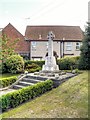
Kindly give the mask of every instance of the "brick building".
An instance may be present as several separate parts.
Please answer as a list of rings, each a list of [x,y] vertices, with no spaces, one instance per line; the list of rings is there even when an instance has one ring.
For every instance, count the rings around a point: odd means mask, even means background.
[[[32,60],[43,60],[45,58],[48,48],[48,44],[47,35],[49,31],[52,31],[55,35],[54,41],[53,44],[53,48],[55,52],[56,52],[59,57],[60,58],[66,56],[79,56],[80,54],[80,48],[82,41],[83,37],[83,33],[80,27],[78,26],[28,26],[26,27],[25,36],[22,35],[14,26],[9,23],[2,31],[2,34],[6,34],[10,39],[10,43],[11,42],[16,39],[19,38],[19,43],[18,41],[15,47],[14,47],[16,52],[23,56]]]
[[[59,58],[66,56],[79,56],[80,54],[80,47],[82,42],[83,36],[83,34],[81,28],[78,26],[27,26],[25,33],[25,37],[27,41],[30,41],[30,59],[35,60],[40,60],[44,59],[47,52],[48,46],[47,35],[49,31],[52,31],[55,35],[55,37],[53,41],[54,41],[53,44],[53,48],[56,53],[57,51],[57,56],[58,54]]]
[[[25,40],[24,36],[12,25],[9,23],[2,31],[2,35],[6,34],[9,39],[10,37],[10,41],[8,42],[13,42],[15,39],[19,39],[19,40],[14,47],[16,52],[25,57],[29,57],[30,55],[30,42],[28,41],[29,42],[25,41]],[[10,43],[8,43],[8,44],[9,44]]]

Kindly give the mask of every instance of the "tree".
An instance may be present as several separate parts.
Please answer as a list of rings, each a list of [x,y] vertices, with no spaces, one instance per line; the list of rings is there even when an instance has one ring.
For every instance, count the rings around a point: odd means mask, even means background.
[[[0,73],[2,73],[7,72],[7,68],[6,63],[7,58],[11,56],[11,55],[15,55],[16,54],[14,50],[15,46],[19,39],[13,40],[13,42],[10,40],[11,39],[6,36],[8,35],[2,35],[2,37],[0,37]]]
[[[0,44],[1,42],[0,47],[1,54],[0,55],[0,59],[2,62],[6,61],[7,57],[11,56],[12,55],[16,54],[14,50],[14,48],[19,39],[15,39],[12,43],[10,39],[10,38],[7,37],[7,35],[2,35],[2,38],[0,38]]]
[[[24,70],[24,63],[23,58],[19,55],[11,55],[11,56],[7,58],[6,63],[7,68],[7,72],[14,73],[22,73]]]
[[[79,62],[79,69],[88,70],[90,69],[90,23],[86,23],[88,24],[85,30],[84,39],[83,38],[81,49],[80,48],[81,52]]]

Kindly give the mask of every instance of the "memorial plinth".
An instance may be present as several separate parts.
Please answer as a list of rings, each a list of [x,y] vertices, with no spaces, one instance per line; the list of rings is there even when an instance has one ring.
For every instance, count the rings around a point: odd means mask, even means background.
[[[45,59],[45,65],[43,65],[42,71],[53,71],[51,72],[55,71],[58,71],[59,69],[58,65],[56,64],[56,60],[54,56],[53,55],[53,40],[55,36],[52,32],[51,30],[48,34],[47,39],[48,37],[48,55]]]

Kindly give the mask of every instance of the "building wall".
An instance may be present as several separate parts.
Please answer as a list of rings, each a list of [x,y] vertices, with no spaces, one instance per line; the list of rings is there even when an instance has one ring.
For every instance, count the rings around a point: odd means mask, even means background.
[[[44,60],[45,58],[46,53],[48,52],[47,41],[42,42],[44,41],[38,41],[36,42],[31,42],[31,60]],[[80,54],[80,50],[76,50],[76,42],[71,42],[71,46],[72,44],[71,49],[72,50],[67,50],[67,42],[64,42],[64,47],[63,44],[59,41],[54,41],[53,44],[53,50],[57,52],[57,54],[59,57],[60,59],[61,57],[61,53],[63,58],[63,54],[64,52],[64,56],[79,56]]]
[[[54,42],[53,43],[53,50],[57,52],[58,57],[60,58],[60,42],[56,42],[58,41]]]
[[[76,43],[78,42],[71,42],[72,44],[71,50],[67,50],[67,46],[66,48],[67,44],[67,42],[65,42],[64,45],[64,54],[68,56],[71,55],[75,56],[79,56],[80,54],[80,49],[77,50],[76,47]],[[80,42],[79,42],[80,44],[82,43]]]
[[[25,40],[24,36],[12,25],[9,23],[6,27],[2,29],[2,35],[8,35],[6,36],[10,39],[9,40],[7,43],[8,46],[12,44],[10,43],[14,43],[14,41],[18,39],[18,40],[12,47],[14,48],[15,52],[19,54],[24,57],[24,58],[29,59],[30,51],[30,42]]]
[[[34,57],[36,58],[37,57],[39,58],[42,57],[40,58],[44,57],[47,51],[46,50],[46,42],[36,42],[36,46],[33,47],[33,42],[31,42],[31,60],[33,56]]]
[[[45,58],[47,51],[48,53],[48,48],[47,41],[43,42],[40,41],[41,42],[37,41],[39,42],[36,42],[36,46],[33,47],[33,42],[31,42],[31,60],[32,58],[32,57],[38,60],[38,58],[46,59]],[[57,52],[57,53],[60,58],[60,42],[54,42],[53,45],[53,50]]]
[[[90,22],[90,0],[88,3],[88,22]]]
[[[29,50],[30,44],[30,43],[26,41],[25,40],[24,36],[12,25],[9,23],[2,31],[2,35],[7,35],[7,36],[9,39],[8,44],[7,42],[8,45],[12,43],[17,39],[18,39],[18,41],[13,47],[15,51],[15,52],[20,53],[29,53],[30,49]]]

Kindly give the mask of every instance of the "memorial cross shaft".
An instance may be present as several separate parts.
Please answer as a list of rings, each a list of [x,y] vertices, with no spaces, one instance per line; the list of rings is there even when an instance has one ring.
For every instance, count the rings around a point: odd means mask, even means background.
[[[53,55],[53,40],[55,36],[52,32],[53,31],[50,31],[47,37],[48,41],[48,56],[52,57]]]
[[[55,36],[52,31],[50,31],[47,36],[48,42],[48,55],[45,59],[45,65],[43,65],[42,71],[54,71],[59,70],[58,65],[56,65],[56,60],[54,56],[53,55],[53,40],[55,37]]]

